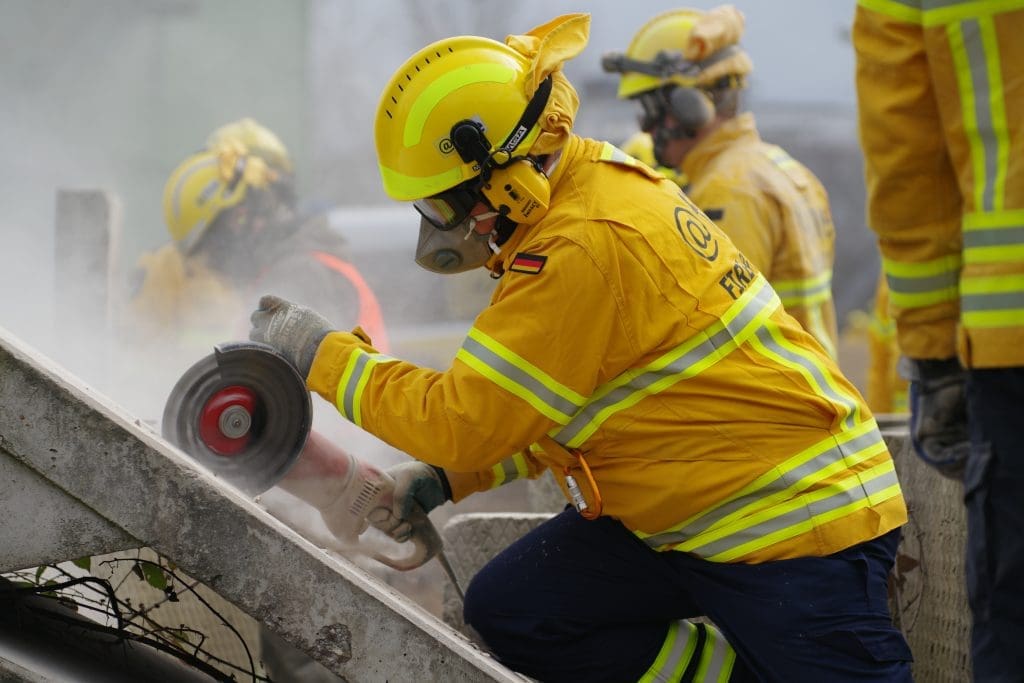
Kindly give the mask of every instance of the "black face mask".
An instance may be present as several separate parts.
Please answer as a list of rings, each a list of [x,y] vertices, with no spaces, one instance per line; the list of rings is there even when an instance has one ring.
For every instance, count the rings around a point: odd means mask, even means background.
[[[637,99],[643,109],[639,121],[640,129],[652,136],[654,158],[662,166],[671,167],[675,165],[665,159],[666,146],[673,140],[696,138],[702,130],[714,119],[715,113],[714,106],[706,93],[696,88],[676,86],[667,86],[640,94]],[[670,115],[677,123],[673,126],[665,126],[665,120]]]

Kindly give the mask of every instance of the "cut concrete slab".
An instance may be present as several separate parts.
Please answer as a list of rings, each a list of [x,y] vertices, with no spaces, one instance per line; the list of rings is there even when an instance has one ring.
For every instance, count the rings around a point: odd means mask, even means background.
[[[0,457],[11,488],[34,487],[40,496],[20,500],[40,521],[23,529],[21,562],[60,561],[121,546],[151,547],[346,681],[422,680],[451,681],[523,681],[522,677],[505,668],[458,633],[355,565],[316,548],[234,489],[213,477],[138,421],[0,328]],[[63,521],[75,520],[96,545],[66,538]],[[41,505],[62,509],[42,516]],[[29,543],[46,550],[32,555]],[[25,524],[29,510],[18,519]]]

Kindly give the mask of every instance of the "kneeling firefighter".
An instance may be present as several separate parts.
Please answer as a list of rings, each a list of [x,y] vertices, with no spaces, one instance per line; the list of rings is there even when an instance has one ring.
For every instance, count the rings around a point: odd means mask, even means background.
[[[607,143],[578,137],[571,130],[579,99],[560,67],[586,45],[590,15],[572,13],[502,43],[470,35],[441,40],[419,51],[397,70],[382,95],[376,118],[376,145],[383,185],[391,198],[411,202],[421,216],[417,262],[441,273],[483,267],[499,280],[490,304],[476,318],[449,368],[440,372],[381,354],[362,333],[338,331],[322,314],[278,297],[264,296],[252,317],[251,339],[272,344],[297,365],[311,390],[335,405],[344,417],[415,458],[389,469],[397,484],[392,516],[375,522],[399,541],[409,533],[407,515],[551,469],[571,505],[486,564],[467,589],[464,616],[503,663],[543,681],[910,680],[909,648],[890,620],[885,590],[906,508],[888,450],[862,397],[807,332],[785,312],[774,289],[677,186]]]

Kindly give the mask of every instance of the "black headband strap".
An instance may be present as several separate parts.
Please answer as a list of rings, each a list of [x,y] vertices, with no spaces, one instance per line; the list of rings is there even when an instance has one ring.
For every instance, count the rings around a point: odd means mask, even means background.
[[[552,78],[550,74],[538,87],[528,104],[519,120],[501,146],[496,149],[494,153],[503,152],[510,155],[537,123],[548,102],[552,88]]]
[[[487,138],[482,124],[476,120],[468,119],[460,121],[453,126],[450,135],[453,146],[465,162],[477,162],[485,175],[489,168],[502,166],[511,159],[512,153],[535,126],[548,102],[552,87],[552,79],[549,75],[540,85],[528,103],[521,116],[501,145],[492,151],[490,142]]]

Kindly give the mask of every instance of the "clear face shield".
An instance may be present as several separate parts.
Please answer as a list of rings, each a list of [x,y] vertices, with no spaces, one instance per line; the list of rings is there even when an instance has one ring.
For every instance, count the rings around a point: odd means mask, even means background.
[[[414,206],[421,215],[420,229],[415,258],[416,263],[427,270],[442,274],[451,274],[463,272],[483,266],[497,249],[490,234],[481,234],[476,231],[476,226],[479,221],[497,216],[498,212],[492,211],[471,216],[471,210],[481,202],[479,194],[464,184],[452,189],[427,198],[415,201]]]

